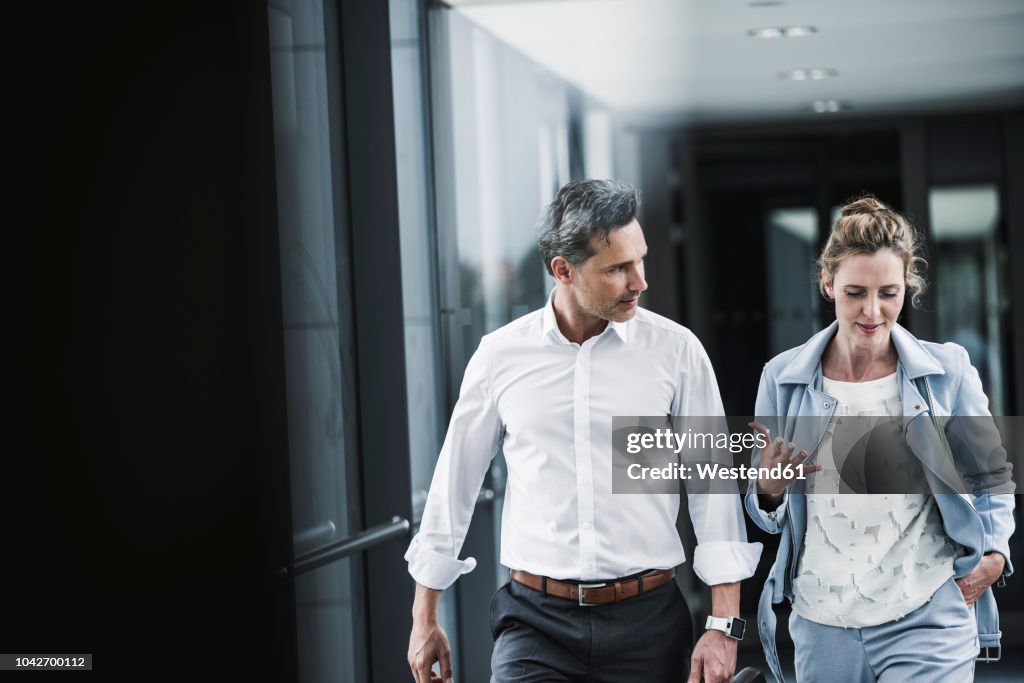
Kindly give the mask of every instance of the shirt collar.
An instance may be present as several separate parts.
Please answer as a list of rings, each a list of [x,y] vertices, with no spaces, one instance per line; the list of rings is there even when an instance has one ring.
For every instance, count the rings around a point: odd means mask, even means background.
[[[553,305],[553,302],[556,289],[552,289],[548,296],[548,300],[543,310],[542,319],[542,336],[545,340],[553,333],[557,339],[567,341],[558,327]],[[630,321],[621,322],[609,321],[607,326],[602,335],[608,333],[610,328],[620,339],[624,343],[628,342]]]
[[[828,343],[838,330],[838,324],[835,320],[831,325],[815,335],[800,349],[780,374],[778,379],[778,383],[795,383],[812,384],[815,374],[820,366],[820,359]],[[891,332],[891,337],[907,377],[913,379],[926,375],[943,375],[945,371],[932,354],[928,352],[917,338],[899,324],[895,324]]]

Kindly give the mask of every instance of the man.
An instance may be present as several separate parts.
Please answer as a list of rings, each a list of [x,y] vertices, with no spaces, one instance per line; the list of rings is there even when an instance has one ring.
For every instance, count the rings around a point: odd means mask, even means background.
[[[538,234],[541,257],[557,284],[546,306],[484,337],[469,363],[437,465],[419,531],[405,556],[417,585],[408,658],[416,683],[430,683],[432,663],[438,662],[444,681],[453,679],[449,641],[436,619],[441,592],[476,565],[474,558],[457,559],[490,458],[502,447],[508,468],[502,523],[501,563],[511,568],[511,581],[497,591],[491,609],[493,681],[680,682],[693,638],[689,611],[672,577],[686,557],[675,526],[680,495],[612,495],[612,417],[616,415],[723,415],[723,408],[711,365],[699,341],[684,327],[638,307],[639,295],[648,288],[644,276],[645,240],[636,216],[638,197],[632,188],[610,181],[581,181],[564,185],[547,209]],[[690,496],[690,513],[698,540],[693,569],[712,588],[713,616],[725,619],[739,616],[739,581],[754,574],[761,544],[747,544],[739,495]],[[736,642],[720,630],[707,630],[692,651],[690,681],[729,681],[735,668]]]

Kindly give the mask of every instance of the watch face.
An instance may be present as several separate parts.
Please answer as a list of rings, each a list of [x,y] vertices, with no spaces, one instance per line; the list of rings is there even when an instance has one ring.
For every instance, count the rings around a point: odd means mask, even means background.
[[[743,638],[745,631],[746,621],[737,617],[732,617],[728,635],[733,638],[738,640]]]

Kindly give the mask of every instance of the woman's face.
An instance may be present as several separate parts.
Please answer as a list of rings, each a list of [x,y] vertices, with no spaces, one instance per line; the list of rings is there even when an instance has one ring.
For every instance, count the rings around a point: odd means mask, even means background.
[[[905,291],[905,270],[902,258],[889,248],[870,254],[861,254],[848,256],[842,259],[831,283],[826,283],[826,291],[835,301],[836,316],[839,324],[837,336],[852,347],[879,352],[888,346],[892,329],[895,324],[903,306]]]

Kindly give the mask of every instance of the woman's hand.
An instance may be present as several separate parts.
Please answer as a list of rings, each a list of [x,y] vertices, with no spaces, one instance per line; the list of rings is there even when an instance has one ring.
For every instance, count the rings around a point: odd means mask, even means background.
[[[1001,553],[995,552],[984,555],[974,570],[955,581],[963,594],[967,606],[971,607],[986,589],[998,580],[1002,574],[1005,566],[1005,559]]]
[[[780,477],[776,479],[760,476],[757,483],[757,492],[776,498],[780,497],[785,490],[795,479],[798,473],[796,466],[802,463],[808,456],[807,452],[802,450],[794,457],[795,444],[791,442],[786,444],[780,436],[772,441],[770,431],[764,424],[754,421],[748,425],[761,434],[769,445],[761,451],[759,468],[766,468],[771,469],[780,464]],[[803,475],[823,470],[822,465],[806,465],[803,469]]]

